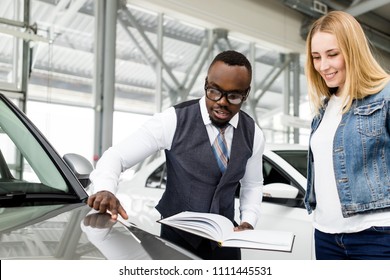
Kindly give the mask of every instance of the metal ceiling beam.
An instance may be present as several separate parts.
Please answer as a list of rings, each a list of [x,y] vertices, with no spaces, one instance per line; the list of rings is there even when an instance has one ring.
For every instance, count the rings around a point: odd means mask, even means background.
[[[156,76],[159,76],[162,84],[163,84],[165,88],[169,93],[177,91],[165,80],[163,75],[158,74],[156,71],[156,67],[157,63],[150,58],[147,54],[145,50],[140,44],[135,37],[130,31],[127,24],[126,24],[122,18],[118,18],[118,20],[122,27],[139,51],[143,58],[145,63],[147,63],[156,73]],[[164,66],[161,62],[158,61],[159,67],[161,68],[161,72],[163,70]],[[171,100],[173,98],[170,93]]]
[[[148,46],[155,56],[157,60],[161,63],[163,68],[167,73],[175,85],[179,88],[180,84],[176,77],[173,74],[170,68],[166,63],[163,58],[159,53],[150,40],[146,35],[142,28],[139,24],[136,19],[132,14],[127,8],[126,6],[122,6],[121,12],[122,11],[127,17],[127,18],[130,22],[138,31],[140,35],[144,41]]]
[[[71,1],[71,3],[70,5],[63,15],[56,20],[56,24],[63,26],[67,26],[70,21],[74,20],[74,15],[83,7],[87,0],[74,0],[76,1]]]
[[[34,34],[30,29],[25,31],[20,31],[15,29],[3,27],[0,27],[0,33],[7,34],[16,37],[20,38],[26,41],[34,41],[39,42],[50,43],[50,40],[39,35]]]
[[[185,42],[193,44],[198,45],[200,44],[205,34],[199,34],[199,36],[188,36],[188,34],[179,32],[176,30],[171,29],[173,28],[167,28],[165,25],[164,36],[166,37]],[[81,14],[87,15],[93,17],[94,17],[94,11],[93,7],[95,1],[85,2],[85,5],[81,7],[78,11]],[[154,24],[154,18],[151,25],[151,21],[143,22],[138,22],[145,32],[150,32],[155,33],[157,26],[152,24]],[[52,5],[56,7],[59,4],[57,0],[35,0]],[[126,19],[126,17],[121,14],[118,14],[118,19]],[[134,27],[131,23],[127,22],[126,25],[129,27]],[[64,1],[72,1],[70,0],[61,0]],[[126,5],[125,3],[120,5]]]
[[[186,72],[186,75],[182,83],[179,82],[171,70],[171,67],[166,63],[158,50],[146,35],[145,32],[131,12],[128,10],[127,6],[123,5],[121,10],[126,17],[126,18],[130,23],[139,33],[144,41],[152,52],[157,61],[161,64],[162,69],[165,70],[173,82],[176,87],[172,89],[166,82],[164,84],[168,85],[168,91],[170,94],[171,105],[177,102],[186,100],[202,68],[213,49],[214,45],[218,42],[219,39],[224,39],[229,43],[227,36],[227,30],[219,29],[212,30],[212,36],[210,41],[203,40],[202,45],[201,43],[199,54],[196,58],[199,62],[189,66],[189,68]],[[155,69],[155,64],[148,56],[145,51],[129,30],[127,25],[124,23],[124,19],[119,19],[122,25],[139,50],[143,55],[148,63]],[[192,79],[189,79],[192,69],[196,72],[192,75]],[[204,49],[205,52],[200,60],[199,59]],[[207,49],[205,45],[208,41]],[[179,96],[180,100],[177,100]],[[188,83],[187,87],[185,84]]]
[[[208,58],[212,52],[213,50],[214,45],[218,42],[218,40],[222,38],[227,40],[227,30],[220,29],[216,29],[212,31],[211,36],[211,40],[210,40],[206,50],[202,58],[198,64],[194,74],[191,80],[189,85],[186,87],[183,86],[185,89],[184,93],[182,96],[182,100],[186,100],[191,90],[195,83],[196,79],[197,79],[202,68],[205,64]],[[186,77],[185,82],[190,74],[188,70]],[[204,50],[203,46],[200,50]]]
[[[53,12],[48,15],[48,17],[47,21],[53,23],[53,25],[59,15],[60,11],[65,10],[67,5],[69,4],[70,0],[61,0],[58,4],[54,6]]]
[[[277,78],[286,68],[290,63],[291,62],[291,58],[286,59],[282,64],[279,63],[272,68],[271,70],[265,77],[256,87],[257,88],[261,89],[261,92],[255,94],[255,96],[254,100],[257,104],[261,98],[268,90],[273,83]]]
[[[346,12],[356,17],[366,13],[390,3],[390,0],[366,0],[366,1],[359,3],[356,5],[354,5],[344,10]]]
[[[366,25],[361,23],[361,25],[367,37],[372,44],[379,49],[380,49],[388,53],[390,53],[390,36],[389,36],[369,27]],[[302,23],[300,32],[301,36],[305,41],[306,39],[307,35],[313,21],[311,20],[307,20]]]
[[[284,0],[283,3],[285,5],[291,8],[307,15],[313,18],[317,18],[323,15],[323,14],[313,8],[313,1],[309,0]]]
[[[378,23],[381,26],[389,26],[390,24],[389,20],[386,19],[375,13],[371,11],[367,11],[364,15],[364,17],[365,17],[371,21]],[[347,9],[347,7],[337,3],[331,0],[322,0],[322,2],[332,9],[335,10],[343,10]],[[353,3],[356,3],[361,1],[353,1]],[[385,32],[387,31],[383,31],[381,32]]]
[[[306,1],[294,0],[287,0],[282,2],[287,6],[302,13],[311,18],[306,18],[302,23],[300,32],[302,39],[306,40],[307,35],[313,21],[315,19],[321,16],[321,14],[314,12],[311,6],[310,2]],[[361,25],[371,43],[376,47],[386,52],[390,53],[390,36],[376,30],[362,23]],[[371,7],[371,9],[375,9],[378,5],[382,6],[390,3],[390,0],[369,0],[356,5],[357,9],[355,12],[358,13],[364,11],[369,12],[368,7]],[[354,12],[353,7],[349,9],[345,9],[345,11],[350,12],[350,11]],[[323,1],[328,5],[329,1]],[[373,5],[368,6],[368,2]],[[335,7],[336,3],[331,8]],[[342,7],[337,6],[338,9]]]

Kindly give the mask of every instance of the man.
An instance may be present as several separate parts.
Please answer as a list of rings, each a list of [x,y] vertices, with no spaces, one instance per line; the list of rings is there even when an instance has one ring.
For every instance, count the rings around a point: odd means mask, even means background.
[[[186,101],[168,109],[164,113],[157,114],[135,133],[117,145],[107,150],[97,164],[96,168],[91,175],[91,180],[97,193],[89,197],[88,204],[101,212],[110,211],[114,220],[118,214],[127,219],[127,214],[114,194],[120,173],[158,150],[164,149],[166,154],[167,176],[166,190],[156,208],[164,218],[183,211],[211,212],[221,214],[234,222],[234,197],[237,186],[241,183],[240,198],[241,223],[234,230],[254,229],[259,215],[262,196],[262,156],[264,149],[264,140],[262,131],[248,115],[239,109],[249,95],[252,72],[251,64],[243,54],[230,50],[218,54],[211,63],[205,82],[205,96],[197,100]],[[241,253],[238,248],[220,248],[213,242],[185,232],[162,225],[161,232],[162,237],[187,249],[205,259],[241,259]],[[213,144],[217,138],[218,144]]]

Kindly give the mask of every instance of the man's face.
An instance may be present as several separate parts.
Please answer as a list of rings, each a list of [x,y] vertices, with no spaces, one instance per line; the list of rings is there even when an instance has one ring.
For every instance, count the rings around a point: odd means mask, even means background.
[[[245,94],[247,89],[250,87],[250,78],[247,69],[243,66],[230,66],[218,60],[209,70],[207,78],[206,87],[212,87],[222,91],[223,92],[238,92]],[[218,126],[222,126],[230,121],[231,118],[240,110],[242,103],[237,105],[231,104],[228,101],[225,94],[219,101],[213,101],[206,97],[206,105],[211,121]],[[247,98],[245,97],[243,101]]]

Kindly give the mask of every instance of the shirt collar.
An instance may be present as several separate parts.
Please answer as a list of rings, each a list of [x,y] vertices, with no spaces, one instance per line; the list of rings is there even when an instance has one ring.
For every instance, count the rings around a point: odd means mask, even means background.
[[[202,118],[205,126],[210,125],[212,125],[211,120],[210,120],[206,105],[206,98],[204,95],[199,101]],[[229,122],[229,124],[235,128],[237,128],[239,117],[239,113],[238,113],[233,116],[233,117]]]

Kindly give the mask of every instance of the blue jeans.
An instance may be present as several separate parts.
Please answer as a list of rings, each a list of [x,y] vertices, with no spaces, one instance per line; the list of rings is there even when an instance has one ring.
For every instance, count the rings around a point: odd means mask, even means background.
[[[359,232],[353,233],[330,234],[322,232],[316,229],[314,234],[315,238],[316,259],[319,260],[390,260],[390,226],[384,227],[373,227]]]

